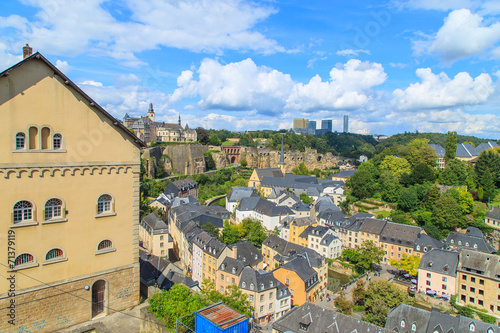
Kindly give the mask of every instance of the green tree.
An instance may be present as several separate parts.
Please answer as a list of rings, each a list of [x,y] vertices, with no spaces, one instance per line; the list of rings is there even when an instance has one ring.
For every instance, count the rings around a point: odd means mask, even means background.
[[[406,292],[389,282],[384,280],[371,281],[366,291],[366,300],[365,304],[366,308],[366,315],[363,319],[371,323],[384,327],[389,310],[401,304],[407,304],[412,305],[415,301],[410,298]]]
[[[216,288],[215,284],[207,279],[203,281],[203,287],[201,293],[209,302],[211,304],[219,302],[222,302],[237,311],[250,317],[251,317],[251,305],[248,299],[248,295],[244,294],[241,290],[237,285],[231,285],[227,287],[223,293],[219,292]]]
[[[410,181],[412,185],[415,184],[423,184],[424,182],[428,182],[433,183],[436,179],[436,174],[433,168],[430,166],[426,164],[422,163],[415,165],[412,170],[410,176]]]
[[[432,223],[441,231],[442,236],[446,236],[449,232],[454,230],[458,227],[464,225],[464,220],[462,214],[462,210],[459,204],[453,197],[449,196],[444,196],[437,200],[435,205],[432,211],[433,215],[433,219]]]
[[[208,222],[202,226],[203,229],[218,239],[220,239],[220,232],[218,228],[211,222]]]
[[[157,317],[161,319],[168,328],[175,329],[176,325],[176,319],[194,312],[210,304],[210,302],[197,293],[191,293],[189,288],[181,284],[176,284],[168,291],[156,292],[148,300],[152,311]],[[194,330],[194,322],[188,324],[191,324]]]
[[[495,187],[491,173],[489,168],[488,167],[478,180],[479,185],[480,184],[483,191],[483,195],[482,201],[485,202],[489,202],[489,201],[494,199],[495,197]]]
[[[296,175],[308,175],[309,173],[309,171],[307,167],[304,163],[300,163],[299,165],[292,169],[292,173],[294,173]]]
[[[242,154],[239,162],[242,167],[245,168],[246,168],[248,164],[246,156],[246,154]]]
[[[399,260],[393,259],[389,259],[389,262],[391,266],[407,271],[410,275],[415,276],[418,274],[418,268],[421,260],[422,259],[414,255],[410,256],[403,254],[402,258]]]
[[[371,197],[376,189],[376,185],[372,175],[368,170],[362,170],[357,171],[354,175],[350,177],[349,183],[352,190],[352,195],[356,197],[361,199]]]
[[[251,243],[260,249],[263,241],[267,238],[267,233],[265,227],[262,226],[261,222],[255,219],[251,218],[244,218],[241,224],[244,231],[244,236]]]
[[[230,224],[225,222],[224,227],[222,233],[222,241],[228,245],[232,244],[237,243],[241,240],[241,232],[239,226]]]
[[[450,161],[454,159],[455,159],[457,146],[457,133],[453,131],[448,131],[448,133],[446,137],[445,152],[445,165]]]
[[[310,197],[305,193],[301,193],[300,196],[300,200],[305,204],[310,204],[312,202],[312,198]]]
[[[390,155],[384,158],[379,167],[380,171],[386,171],[390,172],[399,179],[404,172],[410,174],[411,170],[411,166],[409,162],[405,158],[397,157]]]
[[[406,188],[401,191],[398,201],[398,208],[402,210],[402,211],[409,212],[416,210],[418,207],[419,201],[417,195],[417,193],[414,188]]]
[[[398,201],[399,197],[402,187],[398,180],[392,173],[388,172],[383,172],[380,176],[379,180],[380,192],[382,199],[387,202],[394,203]]]
[[[355,264],[365,270],[371,270],[373,267],[374,262],[378,264],[382,261],[384,255],[384,251],[380,248],[372,241],[365,241],[355,249],[347,249],[343,251],[343,256],[349,261]]]
[[[339,309],[341,313],[348,315],[352,314],[353,303],[347,299],[347,298],[344,291],[340,291],[339,295],[334,301],[335,306]]]
[[[363,304],[365,300],[366,291],[365,288],[365,284],[363,280],[364,279],[356,279],[356,284],[353,290],[352,298],[352,302],[355,304]]]
[[[431,189],[428,190],[425,196],[424,204],[426,209],[430,211],[432,210],[435,204],[435,203],[439,198],[441,194],[441,193],[438,187],[434,185]]]
[[[202,143],[203,144],[208,144],[209,140],[209,132],[204,129],[204,128],[199,127],[197,128],[196,129],[198,142]]]
[[[452,159],[445,163],[445,167],[443,171],[440,176],[440,183],[444,185],[454,186],[458,186],[465,185],[468,176],[466,164],[462,161],[457,159]]]
[[[486,194],[490,194],[484,186],[487,185],[488,187],[490,182],[488,178],[492,179],[494,184],[498,187],[500,186],[500,155],[490,150],[486,150],[481,153],[479,157],[475,166],[476,180],[478,187],[482,187],[485,192],[485,197],[487,197]],[[486,170],[489,170],[490,175],[486,178],[484,177]],[[485,184],[484,181],[488,182]],[[490,198],[493,199],[493,197]]]
[[[210,135],[208,144],[214,146],[220,146],[222,143],[218,136],[214,133],[215,134]]]
[[[404,155],[410,164],[414,167],[420,164],[423,164],[430,167],[435,167],[438,157],[434,149],[429,146],[429,140],[425,138],[419,138],[411,141],[406,149],[403,149]]]

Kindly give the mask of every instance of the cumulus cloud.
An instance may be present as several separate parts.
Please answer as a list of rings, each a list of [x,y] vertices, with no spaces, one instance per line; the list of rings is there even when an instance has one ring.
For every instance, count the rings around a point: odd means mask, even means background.
[[[349,49],[343,49],[345,50],[340,50],[336,52],[337,55],[350,57],[357,56],[361,53],[367,54],[371,54],[369,50],[361,49],[355,49],[357,50]]]
[[[39,49],[52,54],[76,55],[87,52],[99,55],[103,54],[121,60],[123,65],[136,66],[145,64],[135,57],[135,53],[156,48],[160,46],[172,47],[197,52],[212,52],[219,53],[226,49],[235,50],[249,50],[265,53],[281,52],[285,50],[274,41],[255,30],[255,25],[277,11],[272,7],[239,0],[223,0],[214,2],[207,0],[185,0],[170,2],[155,0],[140,3],[130,0],[114,3],[113,6],[124,6],[112,10],[105,0],[72,1],[64,0],[52,1],[30,0],[25,2],[37,9],[36,19],[31,22],[25,18],[15,15],[0,19],[0,28],[14,28],[20,40],[28,40]],[[120,19],[116,18],[116,11],[121,12]]]
[[[183,71],[177,80],[179,87],[171,96],[171,101],[175,102],[186,97],[199,96],[198,106],[202,109],[241,110],[249,110],[256,109],[264,113],[272,113],[281,111],[285,100],[292,88],[294,83],[289,75],[264,66],[258,66],[250,59],[224,65],[213,59],[204,59],[197,72],[197,80],[192,71]]]
[[[413,47],[415,54],[434,53],[438,55],[444,62],[451,63],[457,60],[474,56],[488,54],[498,41],[500,41],[500,22],[494,23],[488,26],[480,15],[471,13],[469,9],[459,9],[451,12],[445,20],[443,25],[435,35],[424,41],[420,40],[414,42]]]
[[[399,109],[420,109],[443,108],[461,105],[473,105],[483,103],[487,101],[494,91],[491,77],[486,73],[481,74],[474,79],[466,72],[458,73],[452,80],[443,72],[438,75],[432,73],[431,68],[418,68],[416,74],[422,81],[412,84],[404,90],[400,89],[396,89],[393,93],[393,104]]]
[[[64,73],[67,74],[69,72],[70,68],[69,63],[68,65],[67,61],[56,60],[56,67]]]
[[[356,59],[351,59],[340,68],[333,68],[330,72],[330,81],[323,81],[319,75],[314,76],[307,84],[300,83],[296,84],[291,95],[287,99],[286,108],[305,111],[314,111],[322,109],[331,110],[359,108],[365,104],[370,98],[372,88],[383,83],[387,77],[381,64],[369,62],[362,62]]]
[[[392,63],[391,61],[390,66],[394,68],[399,68],[401,69],[407,67],[407,64],[402,63],[398,62],[399,63]]]

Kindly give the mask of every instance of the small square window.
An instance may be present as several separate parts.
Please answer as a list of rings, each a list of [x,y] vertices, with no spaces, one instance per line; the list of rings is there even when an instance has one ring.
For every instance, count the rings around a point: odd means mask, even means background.
[[[466,285],[461,285],[461,289],[464,290],[466,290],[466,288],[467,290]]]
[[[478,289],[479,295],[484,295],[484,290],[479,289],[479,291]]]
[[[484,285],[484,280],[482,279],[480,279],[479,282],[480,285]]]
[[[476,278],[475,277],[471,277],[471,282],[475,283],[476,282]]]
[[[465,295],[461,295],[461,301],[465,302],[466,300],[466,296]]]
[[[483,300],[478,300],[478,305],[483,306],[484,304]]]
[[[475,303],[475,298],[471,297],[469,297],[469,302],[471,303]]]
[[[470,292],[475,293],[475,288],[474,287],[470,287]]]

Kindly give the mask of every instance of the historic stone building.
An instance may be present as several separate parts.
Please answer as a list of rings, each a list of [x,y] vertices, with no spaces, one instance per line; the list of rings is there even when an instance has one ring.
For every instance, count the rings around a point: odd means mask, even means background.
[[[134,134],[139,138],[148,144],[154,141],[171,142],[192,142],[197,141],[197,135],[196,130],[192,129],[187,125],[183,128],[181,124],[181,118],[179,114],[178,124],[173,123],[157,122],[155,120],[155,115],[152,103],[150,103],[147,116],[135,117],[131,117],[127,114],[124,116],[123,121],[124,126],[134,131]]]
[[[138,253],[140,149],[144,144],[40,54],[36,53],[27,57],[23,61],[0,73],[0,112],[3,118],[1,125],[0,202],[1,229],[0,240],[5,249],[0,256],[0,276],[9,277],[0,279],[0,332],[54,331],[136,305],[139,300],[139,262]]]

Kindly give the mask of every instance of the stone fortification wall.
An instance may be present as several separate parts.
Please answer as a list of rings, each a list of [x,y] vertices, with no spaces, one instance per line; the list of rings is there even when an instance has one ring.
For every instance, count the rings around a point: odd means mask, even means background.
[[[301,163],[305,164],[310,171],[316,168],[321,169],[329,168],[337,165],[340,158],[334,156],[330,153],[324,154],[318,154],[316,150],[306,148],[304,152],[296,151],[288,151],[284,153],[285,171],[289,172]],[[256,148],[242,147],[241,155],[245,154],[247,161],[247,167],[251,169],[258,168],[266,168],[277,167],[280,160],[280,151],[273,150],[266,148]]]
[[[188,175],[197,174],[202,173],[206,171],[205,159],[203,153],[207,152],[209,147],[202,145],[173,145],[164,147],[163,155],[168,155],[170,161],[172,166],[172,172],[181,173]]]

